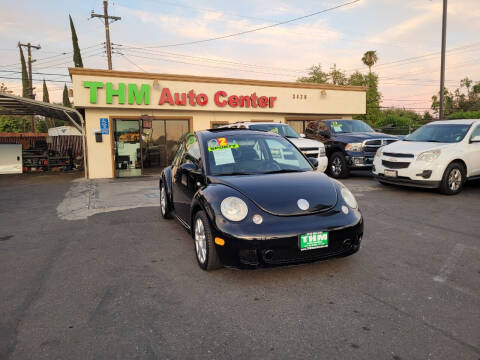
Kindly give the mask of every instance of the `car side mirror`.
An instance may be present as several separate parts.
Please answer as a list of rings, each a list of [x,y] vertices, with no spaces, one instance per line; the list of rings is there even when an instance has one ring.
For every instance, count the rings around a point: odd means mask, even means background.
[[[305,138],[307,136],[303,133],[302,133],[298,135],[302,138]]]
[[[195,164],[191,162],[187,162],[180,165],[180,168],[181,172],[195,174],[195,175],[199,175],[202,174],[202,169],[200,168]]]
[[[318,132],[319,135],[324,138],[331,138],[331,133],[329,131],[325,130],[322,130]]]
[[[315,170],[316,168],[317,170],[318,164],[318,160],[316,158],[308,157],[307,158],[308,160]]]
[[[480,135],[476,135],[478,136],[475,136],[470,139],[470,143],[473,143],[480,142]]]

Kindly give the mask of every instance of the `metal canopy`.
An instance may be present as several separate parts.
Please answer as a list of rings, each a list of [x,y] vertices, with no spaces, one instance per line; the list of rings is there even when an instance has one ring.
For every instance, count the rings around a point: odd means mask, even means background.
[[[81,114],[75,109],[59,105],[47,103],[17,96],[5,93],[0,93],[0,115],[37,115],[69,121],[73,125],[81,132],[83,140],[84,166],[85,177],[87,177],[87,167],[86,160],[85,143],[84,120]]]
[[[0,93],[0,115],[39,115],[51,118],[54,118],[72,122],[74,126],[80,129],[83,123],[83,119],[80,113],[75,109],[59,105],[47,103],[4,93]]]

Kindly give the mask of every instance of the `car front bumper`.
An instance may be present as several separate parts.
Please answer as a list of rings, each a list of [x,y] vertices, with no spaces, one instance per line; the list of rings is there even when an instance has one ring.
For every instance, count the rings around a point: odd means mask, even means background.
[[[373,164],[373,175],[379,180],[388,183],[400,185],[428,188],[439,188],[445,169],[439,162],[433,162],[417,161],[412,159],[400,160],[404,162],[409,162],[408,167],[404,168],[396,169],[392,167],[388,167],[384,166],[382,160],[391,160],[391,158],[385,157],[379,157],[375,156]],[[396,171],[397,176],[393,177],[389,176],[385,176],[385,169]]]
[[[268,224],[241,226],[230,223],[226,226],[222,226],[228,223],[221,224],[223,218],[216,221],[216,236],[220,237],[226,241],[223,246],[215,245],[217,253],[222,263],[226,266],[243,268],[248,267],[271,266],[285,264],[291,264],[315,261],[332,257],[349,255],[359,250],[363,234],[363,218],[358,210],[351,210],[348,215],[338,212],[332,215],[318,214],[302,216],[283,217],[269,216],[273,218],[279,218],[277,230],[268,223],[273,219],[266,219]],[[319,231],[328,231],[329,235],[328,247],[301,251],[299,247],[299,235]]]
[[[349,169],[356,169],[360,170],[365,169],[371,169],[373,165],[374,155],[373,153],[357,152],[347,152],[346,154],[346,158],[347,164]]]

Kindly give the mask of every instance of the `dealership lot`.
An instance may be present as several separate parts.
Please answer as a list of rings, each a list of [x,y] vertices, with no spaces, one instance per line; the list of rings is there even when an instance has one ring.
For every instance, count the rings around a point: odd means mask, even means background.
[[[159,220],[157,179],[86,181],[72,175],[14,176],[0,177],[0,359],[53,358],[115,359],[138,358],[233,358],[424,359],[478,359],[480,355],[480,221],[480,181],[468,183],[461,194],[449,197],[427,190],[382,186],[365,174],[358,174],[344,182],[356,195],[365,219],[365,235],[360,252],[351,257],[297,266],[243,271],[228,269],[206,272],[199,270],[195,260],[192,240],[178,222]]]

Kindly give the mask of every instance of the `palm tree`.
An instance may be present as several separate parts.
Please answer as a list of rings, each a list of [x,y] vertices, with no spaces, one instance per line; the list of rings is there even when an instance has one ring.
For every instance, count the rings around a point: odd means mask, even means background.
[[[369,67],[369,71],[371,74],[371,67],[378,61],[378,57],[376,53],[377,52],[372,50],[365,52],[365,53],[362,58],[362,62],[367,66]]]

